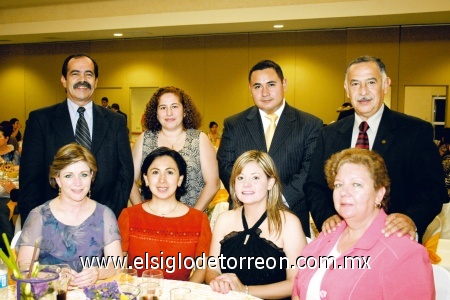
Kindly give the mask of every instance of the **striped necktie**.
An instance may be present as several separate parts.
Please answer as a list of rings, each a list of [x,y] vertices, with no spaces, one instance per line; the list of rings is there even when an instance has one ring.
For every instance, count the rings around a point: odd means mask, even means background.
[[[360,132],[359,132],[355,148],[365,149],[369,149],[369,142],[367,132],[369,126],[367,122],[364,121],[360,123],[359,128]]]
[[[76,127],[75,140],[77,143],[85,147],[90,150],[91,148],[91,140],[89,128],[86,121],[84,117],[85,108],[84,107],[80,107],[76,110],[79,114],[79,116]]]
[[[276,126],[276,121],[278,117],[275,113],[272,113],[265,116],[267,118],[270,120],[270,123],[266,131],[265,136],[266,141],[267,151],[269,151],[273,137],[275,132]]]

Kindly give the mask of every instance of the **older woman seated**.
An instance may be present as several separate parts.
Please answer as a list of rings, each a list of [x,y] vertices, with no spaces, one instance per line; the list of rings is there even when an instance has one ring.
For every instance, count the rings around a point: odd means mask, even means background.
[[[31,261],[32,259],[35,242],[39,242],[40,253],[38,259],[40,263],[47,264],[68,263],[74,271],[71,286],[86,286],[94,283],[99,279],[110,277],[116,273],[111,262],[108,268],[94,266],[89,268],[83,268],[79,258],[90,259],[106,257],[122,258],[122,252],[117,221],[113,212],[107,207],[89,198],[91,184],[94,180],[97,170],[95,158],[87,149],[80,145],[73,143],[62,147],[57,152],[50,168],[50,183],[52,187],[59,188],[59,194],[56,198],[52,199],[32,210],[25,222],[18,244],[19,245],[18,262]]]
[[[384,210],[388,203],[390,184],[386,167],[381,156],[370,150],[356,149],[348,149],[333,155],[326,163],[325,170],[328,185],[333,191],[334,207],[344,221],[332,233],[322,234],[302,250],[303,264],[297,275],[292,299],[396,299],[435,299],[435,294],[432,267],[424,247],[406,236],[400,237],[393,235],[386,237],[382,232],[387,215]],[[319,260],[319,256],[335,257],[328,260],[326,265],[325,260]]]

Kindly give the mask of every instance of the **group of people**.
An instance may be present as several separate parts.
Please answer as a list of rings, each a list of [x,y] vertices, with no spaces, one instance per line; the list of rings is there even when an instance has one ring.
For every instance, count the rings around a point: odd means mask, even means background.
[[[435,294],[431,265],[425,250],[415,239],[420,240],[426,228],[448,200],[443,179],[443,171],[430,123],[389,110],[382,101],[391,81],[380,59],[369,56],[359,57],[350,63],[345,74],[344,87],[355,113],[325,127],[319,118],[290,106],[284,97],[288,84],[279,65],[269,60],[260,61],[249,71],[248,84],[255,106],[226,119],[217,154],[208,136],[199,130],[201,117],[189,95],[177,87],[164,87],[157,90],[148,102],[143,119],[146,129],[130,150],[125,117],[92,103],[92,96],[98,82],[98,65],[87,55],[70,55],[63,64],[61,80],[68,97],[60,104],[30,112],[24,137],[21,167],[19,209],[24,224],[19,243],[19,259],[31,260],[34,243],[40,239],[39,259],[44,263],[69,262],[73,269],[73,285],[82,286],[91,284],[114,273],[113,268],[82,268],[79,258],[89,256],[128,256],[128,264],[133,265],[146,255],[164,260],[171,257],[200,258],[194,271],[186,267],[174,270],[164,269],[166,278],[205,282],[218,292],[238,291],[266,299],[320,299],[324,298],[373,299],[410,298],[433,299]],[[347,256],[370,257],[370,269],[358,268],[306,267],[298,263],[301,257],[317,258],[325,255],[334,256],[338,265]],[[231,210],[219,216],[212,231],[204,211],[220,187],[220,179],[229,193]],[[210,265],[203,259],[220,258],[246,260],[243,265]],[[321,234],[307,246],[306,237],[311,236],[309,217],[310,212]],[[128,198],[133,205],[127,208]]]

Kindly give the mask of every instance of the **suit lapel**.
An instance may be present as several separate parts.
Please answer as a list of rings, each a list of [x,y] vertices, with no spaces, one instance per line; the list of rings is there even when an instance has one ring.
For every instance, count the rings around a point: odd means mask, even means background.
[[[339,151],[345,149],[350,148],[354,145],[351,145],[352,135],[355,118],[354,114],[350,116],[345,118],[341,121],[342,125],[338,127],[338,131],[337,129],[338,134],[334,137],[334,145],[330,145],[335,149],[339,149]]]
[[[264,134],[264,130],[262,125],[262,121],[258,109],[255,105],[250,111],[246,119],[247,120],[246,125],[247,128],[256,145],[256,149],[265,149],[267,152],[265,138]]]
[[[105,138],[109,128],[109,121],[107,117],[102,111],[99,106],[93,103],[93,132],[92,136],[93,136],[91,153],[95,155],[100,148]]]
[[[384,156],[386,152],[392,144],[395,138],[395,135],[391,133],[396,130],[397,125],[389,108],[385,105],[383,113],[372,149],[378,153],[382,156]]]
[[[58,145],[57,150],[61,146],[71,143],[75,141],[74,133],[68,108],[67,100],[66,100],[56,106],[55,110],[53,112],[53,117],[51,121],[52,126],[57,135],[56,140]]]
[[[274,135],[269,152],[272,155],[278,151],[279,149],[283,150],[280,146],[284,145],[286,139],[292,131],[291,123],[295,122],[295,116],[292,108],[286,103],[283,111],[281,115],[275,131]]]

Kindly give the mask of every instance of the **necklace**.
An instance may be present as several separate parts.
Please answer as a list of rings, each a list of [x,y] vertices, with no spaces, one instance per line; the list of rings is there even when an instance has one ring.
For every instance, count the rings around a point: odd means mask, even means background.
[[[165,213],[159,213],[152,209],[150,205],[150,201],[148,201],[148,205],[147,205],[150,210],[156,214],[161,216],[165,216],[170,214],[171,213],[176,209],[178,205],[178,200],[177,202],[173,209],[172,208],[169,212]]]
[[[180,135],[179,135],[174,143],[172,143],[171,148],[173,150],[175,145],[177,144],[181,137],[184,133],[184,129]],[[170,144],[171,142],[169,138],[169,137],[166,136],[162,130],[161,131],[161,132],[165,138],[169,143]]]

